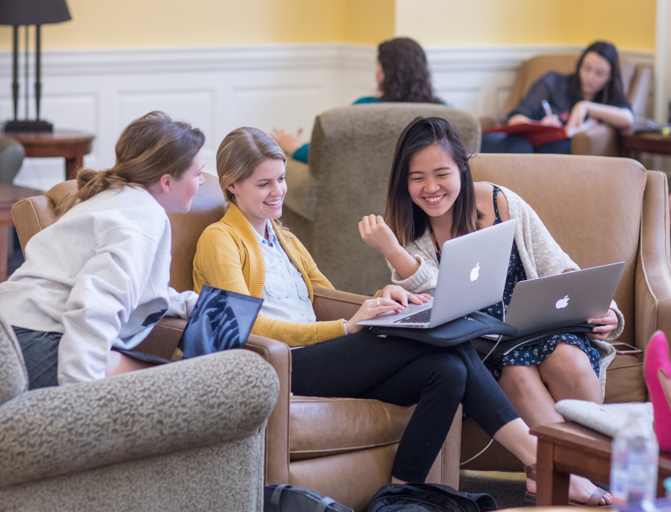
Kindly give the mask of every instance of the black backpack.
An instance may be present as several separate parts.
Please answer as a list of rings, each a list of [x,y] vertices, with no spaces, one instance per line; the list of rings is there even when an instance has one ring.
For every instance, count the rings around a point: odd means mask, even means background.
[[[446,485],[418,483],[408,484],[390,484],[381,488],[372,499],[368,505],[367,512],[485,512],[495,510],[499,507],[490,495],[482,493],[461,493]]]

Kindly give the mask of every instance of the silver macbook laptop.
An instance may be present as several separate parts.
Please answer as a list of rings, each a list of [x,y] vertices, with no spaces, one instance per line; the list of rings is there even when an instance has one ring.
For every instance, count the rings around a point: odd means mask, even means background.
[[[371,320],[358,322],[358,325],[371,326],[384,326],[418,328],[432,328],[501,301],[504,289],[517,220],[511,220],[446,241],[443,246],[439,273],[434,297],[427,303],[420,305],[409,304],[402,312],[382,314]]]
[[[535,279],[517,282],[504,321],[518,328],[517,336],[523,336],[551,328],[582,324],[588,319],[603,317],[607,313],[625,266],[624,262],[607,265]]]

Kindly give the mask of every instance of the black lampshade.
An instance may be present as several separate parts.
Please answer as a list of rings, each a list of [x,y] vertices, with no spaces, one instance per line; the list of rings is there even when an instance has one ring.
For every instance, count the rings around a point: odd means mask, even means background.
[[[71,19],[69,11],[65,0],[0,0],[0,25],[37,25],[57,23],[67,21]]]

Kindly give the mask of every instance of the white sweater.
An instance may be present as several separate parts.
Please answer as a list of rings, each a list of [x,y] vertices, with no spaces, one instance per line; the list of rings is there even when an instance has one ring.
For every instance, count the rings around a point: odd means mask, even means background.
[[[561,248],[553,238],[534,210],[519,195],[504,187],[497,185],[506,196],[509,206],[510,219],[518,219],[515,235],[515,241],[527,278],[533,279],[580,269]],[[434,293],[437,281],[439,266],[434,247],[428,229],[418,239],[407,244],[404,249],[421,264],[415,274],[404,280],[388,262],[389,267],[392,271],[392,282],[413,293]],[[601,352],[600,375],[602,390],[605,394],[606,370],[616,354],[610,343],[595,340],[591,341]],[[616,340],[624,329],[624,317],[613,300],[611,307],[618,317],[618,327],[608,335],[608,340]]]
[[[58,384],[87,381],[103,378],[112,346],[128,349],[135,347],[147,336],[156,322],[165,315],[187,318],[195,305],[197,295],[193,292],[178,293],[168,285],[171,256],[171,233],[169,220],[163,207],[144,189],[125,186],[123,190],[113,187],[75,206],[56,222],[33,236],[26,246],[26,261],[6,282],[0,284],[0,312],[11,325],[38,331],[63,333],[58,350]]]

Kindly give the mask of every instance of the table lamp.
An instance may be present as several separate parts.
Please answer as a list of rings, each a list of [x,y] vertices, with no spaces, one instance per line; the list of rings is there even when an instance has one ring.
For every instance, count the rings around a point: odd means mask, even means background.
[[[41,132],[53,132],[53,124],[40,119],[41,81],[41,25],[69,21],[71,17],[65,0],[0,0],[0,25],[13,25],[13,75],[12,90],[14,119],[3,124],[3,131],[8,132],[20,132],[24,131]],[[25,26],[25,106],[26,113],[25,120],[18,120],[17,116],[18,112],[19,87],[18,78],[18,32],[20,24]],[[28,63],[29,47],[29,25],[36,25],[35,38],[35,102],[36,116],[35,120],[29,120],[29,89],[28,85],[29,71]]]

